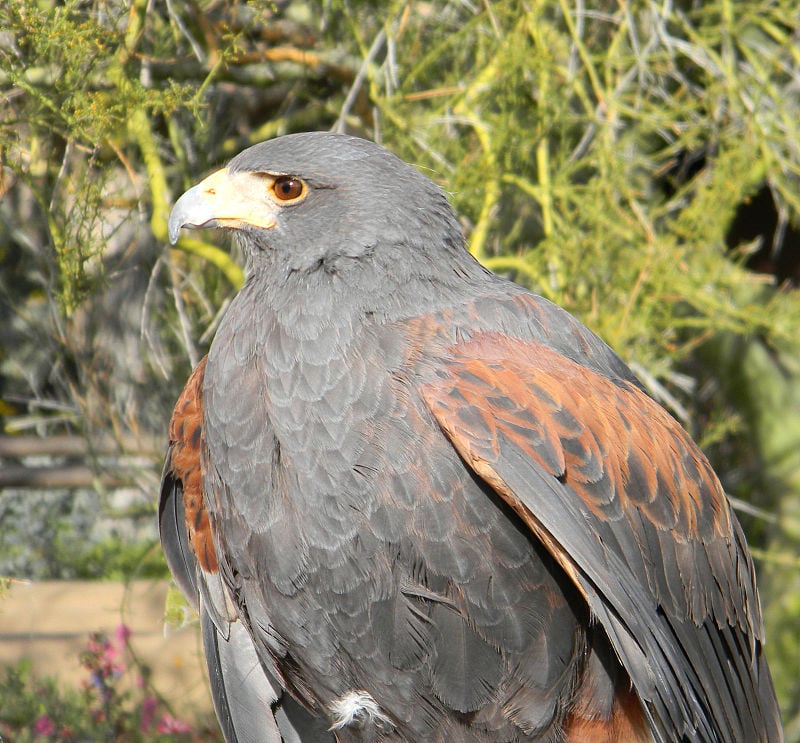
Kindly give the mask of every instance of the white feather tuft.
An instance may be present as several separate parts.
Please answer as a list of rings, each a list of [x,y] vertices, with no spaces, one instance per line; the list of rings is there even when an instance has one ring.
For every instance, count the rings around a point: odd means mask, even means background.
[[[379,706],[370,694],[362,689],[348,692],[331,703],[329,707],[333,722],[328,730],[338,730],[355,723],[361,728],[367,724],[372,724],[380,728],[391,726],[390,720],[381,710]]]

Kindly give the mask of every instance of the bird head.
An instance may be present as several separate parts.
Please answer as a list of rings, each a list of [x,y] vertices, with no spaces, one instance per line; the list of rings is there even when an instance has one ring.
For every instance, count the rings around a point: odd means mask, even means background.
[[[420,243],[427,251],[441,244],[461,247],[461,229],[442,190],[426,177],[376,143],[345,135],[322,132],[286,135],[250,147],[231,160],[229,164],[184,193],[174,206],[169,219],[169,238],[175,244],[182,228],[220,228],[237,234],[252,266],[264,261],[289,271],[311,271],[323,266],[335,272],[341,264],[388,250],[397,259],[397,249]]]

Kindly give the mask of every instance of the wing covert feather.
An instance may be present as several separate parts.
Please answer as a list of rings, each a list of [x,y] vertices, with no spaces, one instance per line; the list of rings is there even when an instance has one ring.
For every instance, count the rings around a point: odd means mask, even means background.
[[[714,472],[688,435],[667,412],[630,381],[609,378],[540,344],[486,331],[451,347],[421,391],[430,411],[465,462],[509,503],[574,581],[609,636],[645,707],[658,741],[684,736],[702,741],[780,740],[772,685],[761,685],[763,631],[753,569],[742,535]]]

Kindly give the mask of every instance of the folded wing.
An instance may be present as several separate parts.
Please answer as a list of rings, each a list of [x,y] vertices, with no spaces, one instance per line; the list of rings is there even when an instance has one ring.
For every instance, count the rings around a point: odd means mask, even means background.
[[[753,567],[741,531],[711,466],[683,429],[662,408],[631,382],[608,378],[535,341],[522,341],[488,331],[452,347],[422,392],[430,410],[465,462],[503,497],[575,582],[627,671],[658,741],[779,741],[781,737],[776,701],[762,651],[763,633]]]

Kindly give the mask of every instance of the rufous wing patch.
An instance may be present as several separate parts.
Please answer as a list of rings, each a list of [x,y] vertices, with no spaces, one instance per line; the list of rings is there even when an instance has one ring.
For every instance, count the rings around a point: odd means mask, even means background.
[[[218,565],[209,518],[204,505],[202,487],[201,451],[203,432],[202,387],[207,358],[205,356],[193,371],[174,409],[169,428],[169,436],[172,449],[172,464],[175,475],[182,483],[185,521],[189,542],[202,569],[207,572],[217,573]]]

